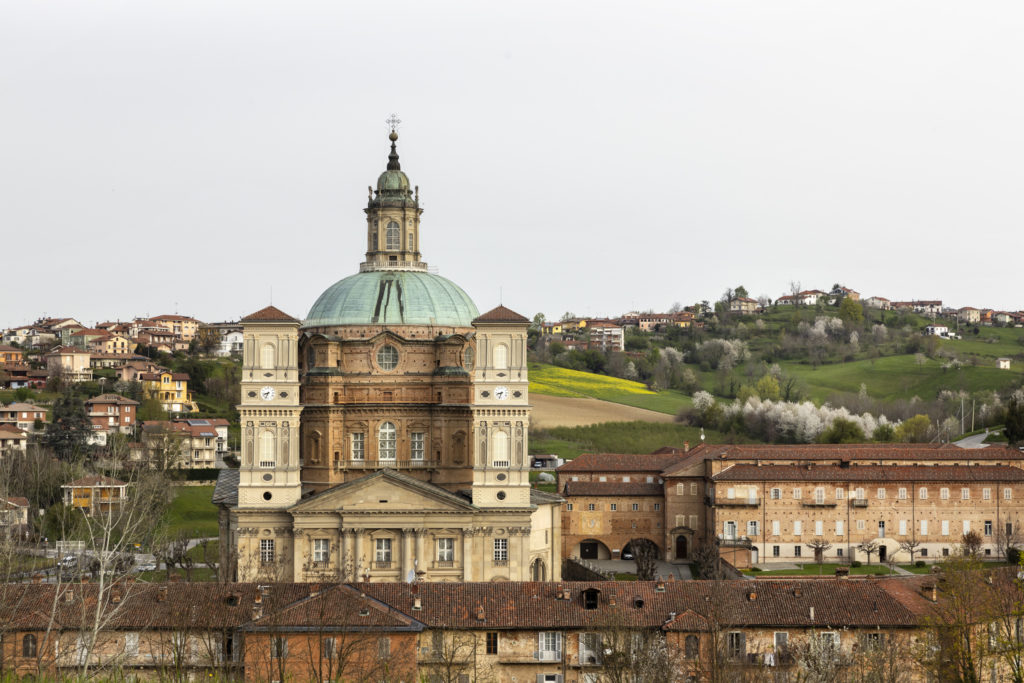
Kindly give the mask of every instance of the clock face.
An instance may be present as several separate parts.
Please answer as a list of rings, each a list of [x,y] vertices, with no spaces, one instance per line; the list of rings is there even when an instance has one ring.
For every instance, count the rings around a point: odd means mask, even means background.
[[[261,389],[260,393],[261,399],[268,401],[273,399],[275,395],[275,389],[271,386],[266,386]]]
[[[507,387],[503,386],[499,386],[495,388],[494,394],[496,399],[501,400],[506,400],[509,396],[509,391]]]

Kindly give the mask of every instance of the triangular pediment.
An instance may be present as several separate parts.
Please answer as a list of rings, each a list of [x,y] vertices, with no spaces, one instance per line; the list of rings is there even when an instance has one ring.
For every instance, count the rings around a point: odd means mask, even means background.
[[[472,511],[476,509],[471,503],[441,488],[390,470],[382,470],[350,482],[330,488],[293,506],[290,511],[294,514],[321,512],[457,512]]]

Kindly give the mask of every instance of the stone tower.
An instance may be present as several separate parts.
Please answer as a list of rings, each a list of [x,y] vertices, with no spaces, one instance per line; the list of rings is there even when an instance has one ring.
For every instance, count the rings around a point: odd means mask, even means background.
[[[502,305],[474,319],[477,357],[474,372],[474,417],[475,449],[472,496],[474,505],[486,508],[525,507],[530,505],[528,438],[530,408],[529,404],[526,354],[528,319]]]
[[[369,201],[366,209],[368,242],[364,268],[382,265],[415,270],[426,270],[426,264],[420,261],[419,238],[419,222],[422,211],[419,207],[418,196],[418,186],[413,193],[406,173],[402,172],[396,147],[397,133],[393,128],[390,134],[391,148],[386,169],[378,179],[376,197],[373,188],[369,188]]]
[[[299,321],[271,305],[242,319],[244,344],[241,386],[240,420],[242,436],[238,500],[239,507],[255,509],[283,509],[297,502],[301,496],[299,456],[300,413],[297,355]]]

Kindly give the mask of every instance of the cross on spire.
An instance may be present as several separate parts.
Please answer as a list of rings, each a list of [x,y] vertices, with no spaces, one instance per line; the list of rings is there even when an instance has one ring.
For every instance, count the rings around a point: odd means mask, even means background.
[[[386,123],[388,124],[392,131],[396,130],[397,126],[401,124],[401,120],[399,119],[397,114],[392,113],[388,119],[386,119]]]

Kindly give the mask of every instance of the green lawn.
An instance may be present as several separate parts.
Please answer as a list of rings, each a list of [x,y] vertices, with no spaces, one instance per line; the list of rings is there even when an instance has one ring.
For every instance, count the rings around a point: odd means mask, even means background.
[[[643,454],[650,453],[664,446],[682,447],[687,440],[693,447],[701,442],[699,428],[673,423],[654,423],[639,421],[626,422],[611,422],[594,425],[570,427],[553,427],[531,433],[529,450],[530,454],[555,454],[570,460],[584,452],[626,453]],[[707,443],[741,442],[746,443],[749,439],[728,435],[712,430],[706,430],[705,435]]]
[[[922,567],[918,567],[914,565],[910,564],[900,564],[899,567],[914,574],[931,574],[931,565],[926,565]]]
[[[783,370],[800,378],[807,386],[811,399],[819,403],[827,400],[835,393],[858,394],[862,382],[867,386],[868,395],[887,399],[909,399],[916,396],[926,400],[934,399],[942,389],[973,391],[989,389],[1003,391],[1019,384],[1022,378],[1021,366],[1014,370],[999,370],[993,365],[944,370],[940,361],[927,359],[920,365],[912,354],[828,365],[814,366],[798,363],[782,363]]]
[[[11,573],[19,573],[49,568],[56,564],[56,560],[52,558],[48,558],[40,556],[16,553],[10,557],[10,565],[6,568]]]
[[[797,569],[785,569],[765,571],[758,571],[744,570],[745,574],[758,577],[771,576],[819,575],[819,567],[821,576],[834,576],[836,567],[847,566],[833,563],[824,563],[820,565],[813,563],[805,563]],[[890,574],[890,570],[887,566],[875,564],[849,568],[851,575]]]
[[[196,546],[188,551],[188,555],[197,563],[204,563],[204,554],[201,546]],[[213,561],[216,562],[219,555],[219,540],[214,540],[209,542],[208,547],[209,558]]]
[[[674,415],[682,408],[692,404],[691,398],[683,393],[671,390],[656,392],[648,390],[643,383],[563,368],[547,364],[530,362],[529,367],[530,391],[539,394],[566,397],[588,397]]]
[[[217,574],[216,570],[204,567],[197,567],[192,570],[192,582],[212,582],[217,580]],[[139,581],[156,582],[163,582],[167,581],[167,572],[164,570],[140,572],[138,575]],[[184,571],[179,568],[172,570],[172,575],[177,576],[184,580],[186,576]]]
[[[167,514],[168,531],[173,534],[184,531],[191,538],[214,537],[218,535],[217,508],[212,504],[211,499],[214,486],[178,486],[176,490],[175,497]]]

